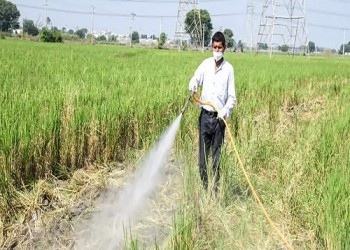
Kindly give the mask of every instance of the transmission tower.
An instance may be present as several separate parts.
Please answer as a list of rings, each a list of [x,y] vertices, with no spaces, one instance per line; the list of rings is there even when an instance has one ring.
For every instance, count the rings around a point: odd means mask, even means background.
[[[245,36],[245,42],[250,51],[252,51],[254,46],[253,36],[254,32],[254,7],[253,0],[248,0],[247,5],[246,21]]]
[[[186,41],[191,42],[197,49],[202,43],[202,26],[200,16],[200,12],[198,8],[199,4],[199,0],[179,0],[179,5],[177,19],[175,35],[175,39],[178,45],[179,45],[179,49],[183,49]],[[192,10],[199,14],[194,16],[193,21],[189,27],[189,35],[185,30],[185,24],[186,14]]]
[[[288,46],[290,52],[295,53],[296,51],[305,52],[307,45],[306,13],[305,8],[305,0],[265,0],[264,2],[262,15],[261,17],[258,35],[258,51],[262,44],[267,44],[269,48],[270,57],[273,51],[277,49],[280,46]]]

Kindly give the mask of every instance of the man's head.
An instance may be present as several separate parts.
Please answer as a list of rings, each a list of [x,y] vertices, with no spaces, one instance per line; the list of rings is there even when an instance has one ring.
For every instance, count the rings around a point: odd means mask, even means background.
[[[220,41],[222,45],[224,47],[226,47],[225,42],[225,37],[223,33],[219,31],[215,33],[212,38],[212,45],[215,42],[219,43]]]
[[[215,61],[220,61],[222,58],[224,52],[226,48],[225,41],[225,37],[223,33],[219,31],[215,33],[212,38],[212,46],[213,54]]]

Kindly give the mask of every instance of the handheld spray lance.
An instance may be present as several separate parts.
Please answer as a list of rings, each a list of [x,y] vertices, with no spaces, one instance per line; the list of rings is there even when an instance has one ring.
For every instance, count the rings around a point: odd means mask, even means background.
[[[194,93],[192,92],[191,92],[185,103],[184,107],[182,108],[181,113],[183,115],[188,105],[189,104],[192,97]]]
[[[186,100],[186,101],[183,108],[182,107],[181,114],[183,115],[185,111],[187,108],[187,107],[191,100],[191,98],[196,102],[203,105],[207,105],[213,107],[215,111],[219,111],[218,110],[215,106],[208,102],[204,102],[199,99],[196,92],[192,92],[191,90],[190,94]]]
[[[182,107],[181,114],[183,115],[185,111],[187,108],[187,107],[191,100],[191,98],[196,102],[203,105],[207,105],[212,107],[215,111],[218,111],[218,109],[212,104],[208,102],[204,102],[199,99],[199,97],[198,97],[196,92],[192,92],[191,90],[190,94],[186,100],[186,101],[183,108]],[[227,127],[227,125],[225,119],[224,121]]]

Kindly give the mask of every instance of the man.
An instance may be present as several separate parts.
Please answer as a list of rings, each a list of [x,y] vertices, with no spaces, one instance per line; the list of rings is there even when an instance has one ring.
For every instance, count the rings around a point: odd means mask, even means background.
[[[216,32],[212,38],[212,46],[213,56],[204,60],[199,66],[195,72],[189,83],[189,90],[194,93],[197,92],[198,87],[202,86],[201,101],[211,103],[214,107],[218,109],[218,112],[208,105],[200,105],[201,109],[199,120],[199,169],[201,180],[206,191],[208,187],[208,182],[207,165],[210,147],[212,152],[212,159],[214,178],[214,191],[217,192],[218,190],[220,175],[220,157],[221,147],[224,141],[225,125],[223,119],[227,119],[231,113],[236,103],[234,76],[234,71],[232,65],[224,59],[223,55],[226,49],[225,38],[223,32]]]

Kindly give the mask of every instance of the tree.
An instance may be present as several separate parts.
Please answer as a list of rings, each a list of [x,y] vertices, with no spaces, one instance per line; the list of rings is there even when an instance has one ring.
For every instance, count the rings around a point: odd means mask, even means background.
[[[343,44],[341,45],[339,50],[339,54],[343,54],[343,50],[345,54],[346,53],[350,53],[350,40],[347,45],[346,43],[345,45]]]
[[[20,13],[17,8],[17,6],[10,2],[5,0],[0,0],[0,31],[10,31],[14,29],[18,29],[19,28],[19,24],[18,19],[20,17]]]
[[[285,44],[286,45],[279,46],[279,49],[283,52],[288,52],[289,48],[289,46]]]
[[[26,33],[33,36],[37,36],[39,34],[39,30],[38,29],[35,25],[33,21],[34,20],[24,19],[23,20],[23,33]]]
[[[308,47],[309,53],[311,53],[315,52],[316,47],[314,42],[310,41],[309,40]]]
[[[110,42],[116,42],[117,40],[118,35],[117,37],[117,35],[113,35],[109,37],[108,40]]]
[[[33,21],[34,20],[24,19],[23,20],[23,33],[28,33],[28,35],[35,36],[37,36],[39,34],[39,30],[35,25]]]
[[[47,28],[43,28],[40,33],[40,40],[44,42],[61,43],[63,42],[63,40],[62,36],[60,32],[56,30],[51,30]]]
[[[98,41],[107,41],[107,39],[105,35],[100,35],[102,36],[99,36],[95,39]]]
[[[158,46],[161,47],[165,44],[167,37],[165,33],[163,31],[160,35],[158,43]]]
[[[244,45],[240,39],[238,42],[238,43],[237,47],[240,48],[240,52],[243,52],[244,48]]]
[[[268,48],[268,47],[267,43],[258,43],[258,49],[267,50]]]
[[[132,34],[131,39],[133,44],[134,43],[139,43],[140,37],[139,38],[139,33],[136,31],[135,30]]]
[[[204,32],[204,46],[206,46],[210,43],[211,33],[211,32],[213,28],[211,21],[210,15],[208,11],[203,9],[197,10],[193,9],[186,14],[185,25],[185,32],[189,34],[192,41],[196,43],[200,43],[197,40],[198,38],[194,37],[192,33],[193,25],[194,24],[196,20],[200,20],[200,22],[203,28]]]
[[[231,29],[225,29],[223,33],[224,33],[226,41],[226,44],[227,48],[232,48],[234,44],[234,40],[233,37],[234,35]]]
[[[46,19],[46,26],[52,25],[51,24],[51,20],[48,16]]]
[[[85,28],[81,29],[76,30],[75,34],[79,36],[81,39],[85,39],[88,32],[89,31]]]

